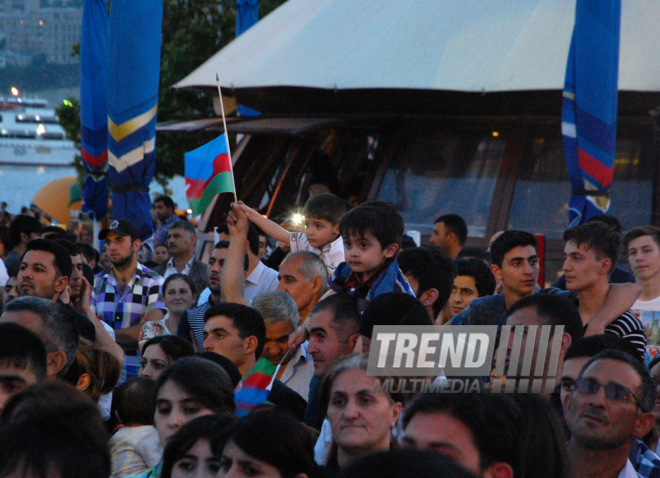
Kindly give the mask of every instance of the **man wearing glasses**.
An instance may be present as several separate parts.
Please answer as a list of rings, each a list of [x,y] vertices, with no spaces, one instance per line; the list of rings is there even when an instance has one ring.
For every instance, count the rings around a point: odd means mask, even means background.
[[[573,469],[573,474],[576,478],[589,477],[635,478],[639,476],[628,457],[633,440],[643,438],[653,427],[654,417],[652,413],[656,395],[655,384],[648,373],[640,362],[627,353],[616,350],[607,350],[590,359],[582,369],[574,385],[572,392],[565,402],[565,417],[571,437],[568,443],[568,453]]]

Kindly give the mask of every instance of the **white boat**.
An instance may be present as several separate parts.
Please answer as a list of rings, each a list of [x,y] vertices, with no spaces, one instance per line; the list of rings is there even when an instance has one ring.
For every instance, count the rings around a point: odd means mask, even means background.
[[[70,167],[77,151],[72,141],[68,140],[64,131],[54,110],[49,108],[47,100],[13,97],[7,98],[0,96],[0,165],[25,165]]]

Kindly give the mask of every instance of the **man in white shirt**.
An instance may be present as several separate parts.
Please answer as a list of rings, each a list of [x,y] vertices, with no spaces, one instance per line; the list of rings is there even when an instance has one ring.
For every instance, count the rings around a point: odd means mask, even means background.
[[[633,228],[625,235],[623,241],[628,253],[628,260],[635,277],[636,283],[642,287],[641,295],[633,305],[631,309],[636,316],[640,319],[646,331],[648,344],[653,345],[660,343],[660,329],[659,325],[660,315],[660,228],[651,226]]]
[[[165,279],[173,274],[179,273],[187,275],[190,277],[195,285],[197,293],[201,292],[208,284],[208,266],[195,258],[195,248],[197,240],[195,227],[191,223],[182,220],[178,220],[168,225],[167,236],[167,243],[168,251],[171,257],[168,261],[154,268],[154,270]]]

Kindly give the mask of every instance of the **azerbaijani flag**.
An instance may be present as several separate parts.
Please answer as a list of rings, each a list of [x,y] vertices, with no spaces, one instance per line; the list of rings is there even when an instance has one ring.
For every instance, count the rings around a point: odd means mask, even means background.
[[[214,197],[219,193],[235,193],[232,167],[228,152],[226,132],[210,142],[184,155],[185,163],[186,196],[195,215],[202,214],[211,203]]]
[[[267,400],[273,385],[276,366],[266,359],[262,357],[255,365],[242,379],[237,386],[235,391],[236,417],[244,417],[256,406],[264,404]]]

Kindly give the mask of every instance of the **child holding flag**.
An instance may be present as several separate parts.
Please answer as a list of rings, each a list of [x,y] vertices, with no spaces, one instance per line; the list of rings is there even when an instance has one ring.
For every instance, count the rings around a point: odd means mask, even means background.
[[[338,265],[344,261],[344,250],[343,241],[339,233],[339,223],[346,210],[346,203],[336,195],[328,193],[323,193],[312,197],[306,202],[303,212],[305,220],[305,233],[289,232],[278,224],[264,217],[256,211],[242,203],[238,204],[250,221],[263,230],[266,234],[280,242],[289,244],[292,252],[303,251],[309,251],[319,256],[326,266],[329,277],[333,274]]]

